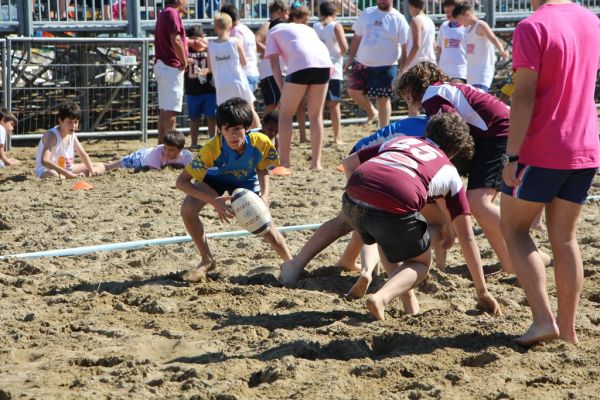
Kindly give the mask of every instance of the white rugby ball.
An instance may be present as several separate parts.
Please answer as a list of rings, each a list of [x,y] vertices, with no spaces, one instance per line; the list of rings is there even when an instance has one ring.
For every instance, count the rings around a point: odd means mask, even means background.
[[[264,235],[268,230],[271,223],[271,218],[269,210],[264,201],[255,193],[247,189],[239,188],[232,192],[231,206],[235,214],[238,224],[244,229],[256,235]]]

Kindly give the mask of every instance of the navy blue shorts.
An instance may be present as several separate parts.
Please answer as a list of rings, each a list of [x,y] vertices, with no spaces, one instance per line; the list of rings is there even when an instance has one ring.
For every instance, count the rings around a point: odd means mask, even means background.
[[[342,92],[342,80],[336,79],[330,79],[329,82],[327,91],[326,96],[326,100],[329,101],[340,102],[342,98],[341,96]]]
[[[392,85],[397,73],[397,65],[370,67],[362,64],[358,62],[354,62],[351,71],[348,82],[348,86],[350,89],[363,91],[370,97],[392,97]]]
[[[550,169],[530,166],[518,163],[517,175],[521,180],[521,184],[516,187],[508,186],[502,181],[501,192],[513,197],[532,202],[547,203],[551,202],[555,197],[567,201],[579,204],[583,204],[586,200],[588,192],[597,170],[596,168],[569,170]]]
[[[252,191],[258,195],[261,196],[260,186],[258,180],[254,182],[250,182],[246,185],[242,185],[238,184],[236,185],[224,183],[217,180],[208,175],[207,174],[202,182],[209,186],[220,196],[227,192],[227,193],[232,194],[235,189],[240,188],[244,188]]]
[[[285,78],[285,82],[296,84],[306,85],[317,84],[324,84],[328,82],[330,78],[331,72],[331,68],[305,68],[307,69],[302,69],[289,74]]]
[[[430,245],[430,239],[427,229],[427,223],[425,219],[419,212],[411,213],[405,215],[395,214],[382,210],[368,207],[352,199],[345,192],[342,199],[342,210],[347,219],[350,226],[360,234],[361,238],[365,244],[371,244],[378,243],[388,261],[395,263],[411,259],[425,253]]]
[[[190,119],[195,119],[200,117],[203,115],[209,118],[215,118],[217,109],[216,98],[216,94],[205,94],[201,95],[187,95],[188,114]]]
[[[263,100],[265,106],[276,105],[279,103],[281,97],[281,93],[274,76],[269,76],[259,81],[261,82],[259,84],[262,94]]]

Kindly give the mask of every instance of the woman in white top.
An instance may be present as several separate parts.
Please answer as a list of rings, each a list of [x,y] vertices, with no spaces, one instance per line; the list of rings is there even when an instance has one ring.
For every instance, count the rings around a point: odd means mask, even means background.
[[[255,128],[259,126],[260,122],[253,105],[255,99],[243,69],[246,64],[246,60],[240,39],[230,37],[229,33],[232,25],[232,19],[228,14],[222,13],[216,13],[214,20],[214,28],[218,38],[208,43],[208,50],[209,68],[212,73],[215,86],[218,105],[233,97],[239,97],[249,102],[253,111],[253,123],[251,128]]]
[[[343,144],[341,137],[341,112],[340,105],[342,89],[343,71],[343,56],[348,50],[348,45],[342,25],[335,21],[337,10],[335,3],[331,1],[324,1],[319,8],[321,21],[313,23],[313,28],[317,33],[318,37],[324,42],[328,50],[334,66],[334,72],[328,84],[326,99],[331,118],[335,144]]]
[[[508,54],[503,45],[493,32],[487,23],[478,19],[472,11],[472,6],[468,3],[459,3],[454,9],[452,13],[453,17],[466,27],[466,41],[468,70],[467,75],[467,82],[470,84],[487,92],[491,85],[494,76],[496,56],[495,57],[494,46],[503,58],[508,58]]]

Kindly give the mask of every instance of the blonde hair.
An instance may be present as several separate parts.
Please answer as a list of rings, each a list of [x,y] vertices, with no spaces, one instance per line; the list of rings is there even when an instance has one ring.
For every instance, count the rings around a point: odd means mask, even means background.
[[[231,18],[228,14],[219,12],[215,14],[214,21],[214,25],[215,29],[217,29],[225,31],[231,28],[233,23]]]

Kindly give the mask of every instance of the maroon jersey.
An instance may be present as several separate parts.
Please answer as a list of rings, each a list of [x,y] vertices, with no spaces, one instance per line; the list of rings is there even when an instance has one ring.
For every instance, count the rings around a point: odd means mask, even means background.
[[[169,6],[163,9],[159,14],[157,19],[155,31],[155,55],[157,60],[161,60],[164,64],[176,68],[181,68],[181,63],[171,43],[171,34],[179,34],[182,40],[185,54],[188,54],[187,45],[187,40],[184,26],[177,8]]]
[[[399,137],[379,145],[368,147],[357,152],[361,164],[348,180],[346,191],[350,197],[391,213],[402,214],[417,212],[425,206],[428,200],[444,197],[452,218],[462,214],[470,214],[465,192],[461,179],[456,169],[444,153],[431,142],[416,137]]]
[[[508,137],[510,108],[493,95],[484,92],[466,84],[459,84],[438,82],[428,87],[422,99],[422,105],[427,115],[432,116],[439,113],[456,112],[469,125],[471,137]]]

